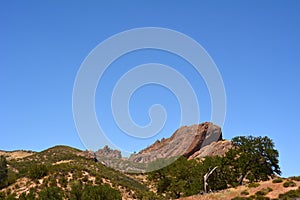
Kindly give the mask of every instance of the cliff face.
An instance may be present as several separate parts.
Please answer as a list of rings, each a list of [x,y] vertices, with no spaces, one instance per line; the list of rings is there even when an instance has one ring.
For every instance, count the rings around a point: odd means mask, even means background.
[[[159,140],[150,146],[136,154],[130,156],[129,160],[136,162],[143,163],[148,163],[157,159],[158,158],[168,158],[176,156],[182,155],[188,158],[192,157],[196,153],[201,149],[215,142],[222,140],[222,133],[220,127],[209,122],[204,123],[190,126],[184,126],[178,129],[170,138]],[[195,156],[193,157],[198,157],[204,154]]]

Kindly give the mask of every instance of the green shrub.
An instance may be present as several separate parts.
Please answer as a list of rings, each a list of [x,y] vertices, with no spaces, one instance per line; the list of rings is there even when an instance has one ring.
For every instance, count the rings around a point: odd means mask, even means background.
[[[62,200],[63,198],[63,191],[57,187],[49,187],[39,192],[39,196],[38,200]]]
[[[121,193],[119,191],[112,188],[109,185],[105,184],[104,185],[94,186],[86,185],[82,193],[81,199],[85,199],[102,200],[115,200],[122,199]]]
[[[273,190],[273,189],[269,187],[267,187],[268,192],[274,191]]]
[[[300,176],[293,176],[288,179],[290,179],[296,181],[300,181]]]
[[[261,190],[259,191],[258,191],[254,194],[258,196],[263,196],[267,194],[263,191]]]
[[[241,195],[249,195],[249,192],[247,190],[243,190],[241,193]]]
[[[235,197],[230,200],[250,200],[253,198],[247,197],[241,197],[237,196],[239,197]]]
[[[295,182],[291,181],[287,181],[282,185],[285,187],[292,187],[296,186]]]
[[[253,182],[254,183],[249,183],[248,186],[250,188],[255,188],[259,186],[261,184],[257,183]]]
[[[295,199],[300,198],[300,188],[296,189],[298,190],[291,190],[283,194],[281,194],[279,195],[279,199]]]
[[[88,182],[88,176],[85,175],[82,179],[83,182]]]
[[[6,200],[16,200],[15,194],[9,194],[8,196],[7,194]]]
[[[272,191],[273,191],[273,189],[269,187],[268,188],[264,188],[259,191],[258,191],[254,194],[258,196],[263,196],[267,194]]]
[[[256,195],[255,200],[270,200],[270,198],[269,197],[261,196],[257,196]]]
[[[59,184],[64,188],[66,188],[68,183],[68,181],[64,176],[59,179],[57,180],[59,180]]]
[[[283,182],[282,178],[279,178],[272,180],[272,183],[279,183]]]
[[[0,199],[5,199],[6,198],[6,194],[4,192],[0,192]]]
[[[48,169],[46,165],[41,164],[39,165],[35,165],[31,166],[28,172],[28,178],[30,178],[34,180],[42,178],[48,174]]]

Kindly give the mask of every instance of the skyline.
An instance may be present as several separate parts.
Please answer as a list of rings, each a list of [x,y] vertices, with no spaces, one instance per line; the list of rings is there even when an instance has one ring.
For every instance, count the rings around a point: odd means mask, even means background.
[[[300,132],[297,128],[300,110],[300,86],[299,82],[300,68],[300,42],[299,13],[300,3],[296,1],[282,1],[206,2],[193,1],[189,4],[178,1],[174,3],[170,1],[160,2],[117,2],[105,3],[93,1],[91,4],[68,1],[56,4],[48,1],[42,3],[37,1],[19,2],[1,2],[0,13],[0,24],[2,28],[0,40],[0,51],[2,56],[0,62],[1,119],[0,131],[1,135],[0,149],[7,150],[26,149],[40,151],[55,145],[62,144],[85,149],[76,130],[72,110],[72,96],[74,83],[79,69],[84,60],[95,47],[108,38],[121,32],[136,28],[151,27],[160,27],[174,30],[187,35],[203,46],[215,63],[222,77],[226,93],[226,118],[222,129],[224,138],[229,139],[238,135],[268,136],[275,142],[275,146],[279,153],[280,166],[284,176],[296,175],[300,174],[297,164],[299,157],[297,147],[300,140]],[[147,85],[134,93],[130,103],[131,116],[136,123],[143,125],[149,124],[148,108],[155,103],[161,103],[165,107],[168,117],[165,126],[160,134],[137,143],[133,142],[126,137],[119,137],[122,132],[115,126],[109,105],[112,90],[118,78],[137,65],[148,63],[159,63],[171,66],[187,78],[195,90],[199,102],[201,122],[210,121],[211,108],[210,95],[202,77],[193,70],[189,63],[175,55],[157,50],[148,49],[127,54],[121,57],[109,67],[98,86],[95,98],[98,121],[104,124],[105,131],[117,135],[121,140],[115,141],[118,145],[131,151],[137,151],[163,137],[169,137],[179,126],[180,111],[176,97],[163,87],[155,85]],[[128,146],[126,142],[133,144]]]

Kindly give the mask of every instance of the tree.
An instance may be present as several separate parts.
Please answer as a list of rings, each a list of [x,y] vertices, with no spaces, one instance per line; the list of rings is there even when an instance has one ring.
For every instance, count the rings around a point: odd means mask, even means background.
[[[200,183],[202,173],[198,171],[198,162],[194,160],[187,160],[184,156],[180,157],[174,162],[168,166],[159,170],[155,171],[149,173],[148,178],[151,181],[156,185],[159,194],[165,193],[171,198],[178,198],[181,196],[188,196],[199,193],[200,188],[203,188],[202,181]]]
[[[207,187],[208,185],[207,180],[212,173],[216,170],[218,166],[215,167],[204,175],[203,180],[204,178],[204,192],[207,193]]]
[[[5,186],[7,181],[8,175],[7,162],[5,157],[1,155],[0,158],[0,189]]]
[[[262,180],[268,180],[270,176],[281,173],[278,163],[278,151],[274,148],[274,144],[271,139],[267,137],[240,136],[232,139],[233,147],[223,156],[208,156],[204,158],[187,160],[185,157],[179,157],[176,161],[164,168],[148,173],[148,178],[157,188],[158,193],[166,195],[169,198],[178,198],[181,196],[188,196],[199,193],[199,191],[206,187],[207,190],[213,190],[213,191],[225,189],[231,186],[236,187],[238,184],[242,184],[244,179],[247,178],[250,182]],[[153,164],[154,166],[159,162]]]
[[[226,155],[230,155],[234,160],[233,164],[233,168],[239,173],[238,184],[242,184],[244,179],[247,178],[251,182],[253,181],[268,180],[269,176],[273,176],[276,174],[280,175],[281,173],[279,165],[278,156],[279,156],[278,151],[274,148],[274,144],[272,140],[266,136],[264,137],[243,136],[239,136],[232,139],[233,148],[228,151]]]
[[[198,172],[201,176],[199,181],[201,181],[201,189],[205,192],[205,182],[208,182],[207,183],[207,190],[213,190],[211,191],[219,190],[227,188],[230,183],[231,183],[230,176],[230,163],[228,162],[227,161],[225,157],[217,156],[209,156],[201,160],[198,165]],[[207,173],[211,171],[216,165],[217,167],[209,176],[209,178]],[[204,180],[204,176],[206,175],[206,181]]]

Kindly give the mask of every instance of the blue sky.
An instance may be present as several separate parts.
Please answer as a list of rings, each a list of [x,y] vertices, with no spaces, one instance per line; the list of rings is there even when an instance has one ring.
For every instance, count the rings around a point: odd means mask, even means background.
[[[151,1],[147,2],[137,1],[91,1],[87,2],[73,1],[1,1],[0,12],[1,35],[0,40],[0,89],[1,93],[0,108],[0,131],[1,135],[0,148],[5,150],[28,149],[39,151],[58,144],[63,144],[85,149],[77,133],[72,114],[72,97],[73,87],[77,72],[86,56],[101,42],[113,35],[132,28],[149,27],[164,27],[184,33],[195,40],[204,47],[216,64],[222,76],[227,95],[227,111],[223,131],[223,137],[229,139],[237,135],[266,135],[273,139],[280,154],[280,165],[284,176],[299,175],[299,150],[300,132],[298,127],[300,108],[300,86],[299,82],[300,72],[300,4],[298,0],[290,1],[201,1]],[[137,142],[126,137],[117,140],[121,133],[115,125],[108,104],[111,90],[118,77],[135,66],[143,63],[154,62],[170,65],[186,76],[197,92],[201,112],[200,121],[210,121],[210,97],[204,82],[185,61],[171,54],[155,50],[144,50],[131,53],[120,58],[108,69],[99,84],[95,98],[98,119],[105,131],[114,134],[113,139],[117,145],[130,151],[137,151],[159,138],[170,136],[179,126],[180,109],[174,95],[164,88],[156,85],[145,86],[134,93],[130,102],[130,110],[132,117],[137,124],[145,125],[150,121],[147,112],[152,103],[163,103],[168,114],[166,125],[157,136]]]

